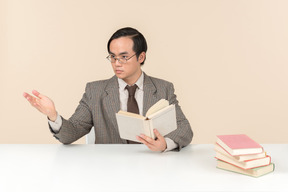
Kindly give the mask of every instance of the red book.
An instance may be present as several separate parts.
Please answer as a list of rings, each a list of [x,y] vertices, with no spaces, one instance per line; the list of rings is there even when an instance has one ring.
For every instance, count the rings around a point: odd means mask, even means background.
[[[231,155],[234,156],[242,155],[255,154],[262,153],[263,151],[263,147],[259,144],[246,135],[244,134],[238,134],[234,135],[217,135],[217,139],[216,141],[218,145],[219,145]]]

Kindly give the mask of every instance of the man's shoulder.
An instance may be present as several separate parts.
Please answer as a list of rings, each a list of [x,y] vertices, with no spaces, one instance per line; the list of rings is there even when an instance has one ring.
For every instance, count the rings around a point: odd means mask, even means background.
[[[155,86],[161,85],[159,86],[163,86],[168,85],[170,86],[174,84],[169,81],[162,79],[150,76],[146,74],[145,75],[149,83],[150,80]]]
[[[106,88],[107,86],[116,85],[117,79],[114,75],[113,77],[112,77],[108,79],[99,80],[93,81],[87,83],[86,87],[95,88]]]

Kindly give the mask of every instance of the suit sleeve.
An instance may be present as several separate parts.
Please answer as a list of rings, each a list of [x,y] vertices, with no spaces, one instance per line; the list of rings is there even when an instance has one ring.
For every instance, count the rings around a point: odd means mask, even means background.
[[[77,140],[90,132],[90,131],[93,126],[92,114],[90,105],[92,104],[90,102],[91,98],[89,92],[90,94],[89,84],[86,85],[85,93],[84,93],[82,98],[79,103],[78,107],[76,109],[73,115],[67,120],[61,116],[62,120],[62,126],[61,126],[59,131],[57,132],[53,131],[53,130],[49,124],[50,131],[54,134],[54,137],[64,144],[69,144]]]
[[[179,103],[174,92],[174,87],[172,83],[170,83],[168,87],[168,96],[169,104],[175,104],[176,111],[177,129],[165,136],[167,137],[174,141],[174,142],[178,144],[178,148],[175,149],[179,151],[182,150],[180,149],[190,144],[192,140],[193,134],[193,132],[189,123],[182,111],[181,108],[178,103]]]

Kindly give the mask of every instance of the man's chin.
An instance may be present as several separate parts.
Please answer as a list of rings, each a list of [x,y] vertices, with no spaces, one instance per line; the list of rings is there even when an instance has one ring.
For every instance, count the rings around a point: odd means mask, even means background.
[[[125,75],[122,73],[115,73],[116,76],[121,79],[125,78]]]

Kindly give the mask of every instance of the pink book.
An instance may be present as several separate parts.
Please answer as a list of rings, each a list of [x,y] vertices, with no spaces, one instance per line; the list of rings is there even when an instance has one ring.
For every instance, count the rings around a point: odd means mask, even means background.
[[[259,144],[244,134],[237,134],[235,135],[217,135],[217,139],[216,142],[231,155],[233,156],[242,155],[255,154],[262,153],[263,151],[263,147]]]

